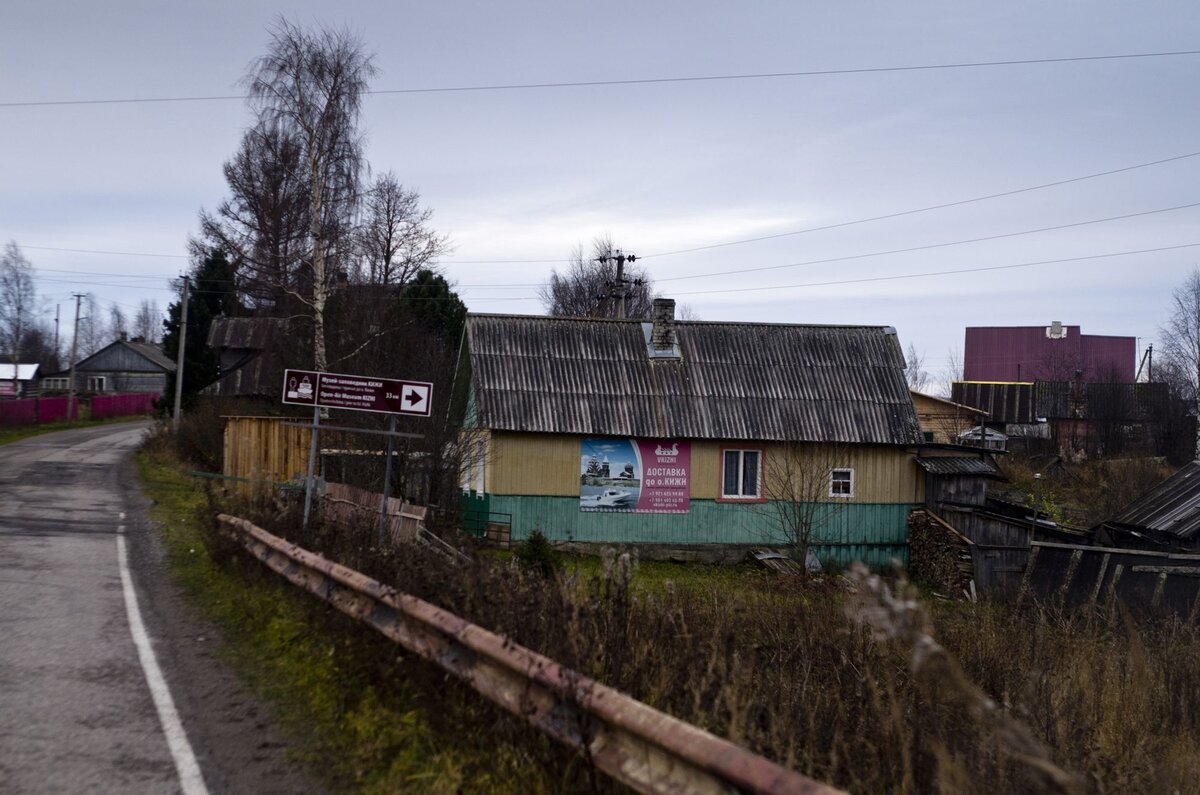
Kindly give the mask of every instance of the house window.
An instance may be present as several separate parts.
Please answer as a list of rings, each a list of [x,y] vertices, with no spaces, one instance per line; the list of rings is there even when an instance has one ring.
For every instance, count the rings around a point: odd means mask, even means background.
[[[88,376],[87,391],[92,392],[104,392],[106,387],[106,376]]]
[[[835,468],[830,471],[830,483],[829,496],[847,498],[854,496],[854,470],[851,468]]]
[[[724,449],[723,454],[722,477],[722,497],[729,499],[760,499],[762,490],[761,478],[762,456],[761,450],[733,449]]]

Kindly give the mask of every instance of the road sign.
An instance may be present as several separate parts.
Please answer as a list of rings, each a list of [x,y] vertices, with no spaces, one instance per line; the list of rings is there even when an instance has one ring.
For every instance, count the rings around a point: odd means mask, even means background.
[[[409,381],[313,371],[287,369],[284,376],[283,402],[288,404],[427,417],[431,415],[432,384],[428,382]]]

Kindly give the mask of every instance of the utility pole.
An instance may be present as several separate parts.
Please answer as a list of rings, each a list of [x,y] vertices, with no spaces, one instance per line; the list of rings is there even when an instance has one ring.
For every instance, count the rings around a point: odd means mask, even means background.
[[[185,275],[183,279],[181,305],[181,317],[179,329],[179,342],[177,356],[177,370],[175,383],[172,430],[177,432],[180,419],[181,409],[181,396],[183,385],[189,294],[189,277]]]
[[[626,287],[626,280],[624,276],[624,268],[626,261],[633,263],[638,259],[635,254],[626,255],[618,249],[596,259],[596,261],[605,263],[616,262],[616,281],[610,285],[607,296],[600,296],[601,299],[614,297],[618,299],[618,318],[622,319],[626,318],[626,300],[631,291]],[[638,286],[642,285],[642,280],[636,279],[631,282],[631,286]]]
[[[75,396],[76,390],[75,373],[80,312],[81,299],[85,296],[81,294],[74,294],[76,303],[69,369],[69,386],[67,411],[69,420],[78,418],[75,408]]]

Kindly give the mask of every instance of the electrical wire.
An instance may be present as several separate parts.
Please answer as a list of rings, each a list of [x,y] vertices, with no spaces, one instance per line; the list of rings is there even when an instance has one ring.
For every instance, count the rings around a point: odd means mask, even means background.
[[[1057,264],[1177,250],[1200,247],[1200,242],[1153,248],[1019,263],[1012,264],[893,275],[824,281],[785,285],[775,285],[762,287],[730,288],[673,293],[677,296],[752,292],[814,287],[835,286],[910,279],[1014,269],[1053,264]]]
[[[835,263],[888,255],[915,252],[1021,236],[1152,215],[1200,206],[1200,201],[1181,205],[1102,218],[967,239],[837,257],[780,265],[762,266],[654,279],[656,283],[767,271],[787,269],[812,265]]]
[[[387,95],[552,89],[588,87],[732,81],[949,70],[1160,58],[1200,55],[1200,49],[1135,53],[946,63],[916,65],[805,70],[777,72],[577,81],[555,81],[514,84],[493,84],[369,90],[363,93],[370,95]],[[0,102],[0,108],[98,105],[150,103],[232,101],[249,99],[249,95],[226,95],[19,101]]]

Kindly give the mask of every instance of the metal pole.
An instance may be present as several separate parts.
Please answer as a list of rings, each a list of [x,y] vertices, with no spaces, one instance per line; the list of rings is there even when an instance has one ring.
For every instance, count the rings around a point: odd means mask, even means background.
[[[303,527],[307,527],[310,515],[313,489],[314,485],[315,465],[318,446],[320,407],[314,406],[313,422],[306,486],[303,520]]]
[[[384,542],[387,523],[387,509],[389,502],[395,436],[389,434],[387,444],[387,452],[385,470],[385,476],[380,510],[379,543],[382,548]],[[393,413],[390,418],[389,433],[395,434],[396,428],[396,417]]]
[[[177,431],[180,419],[181,409],[181,397],[183,386],[184,367],[189,297],[189,277],[184,275],[183,280],[181,310],[181,319],[179,329],[179,340],[177,356],[177,370],[175,383],[172,430]]]

